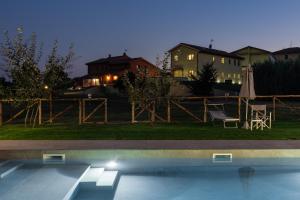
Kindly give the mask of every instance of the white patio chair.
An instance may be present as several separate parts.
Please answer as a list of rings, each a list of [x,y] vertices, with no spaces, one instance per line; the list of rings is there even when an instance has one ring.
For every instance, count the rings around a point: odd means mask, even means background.
[[[254,128],[263,130],[265,128],[271,129],[272,123],[272,118],[271,118],[272,113],[267,114],[267,110],[266,105],[251,105],[251,114],[250,129],[253,130]]]

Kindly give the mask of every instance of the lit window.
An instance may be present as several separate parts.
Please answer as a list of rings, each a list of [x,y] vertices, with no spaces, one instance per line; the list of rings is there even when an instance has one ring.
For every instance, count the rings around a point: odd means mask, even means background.
[[[221,76],[224,77],[224,72],[223,73],[222,71]]]
[[[194,75],[194,71],[193,70],[189,70],[189,75]]]
[[[233,77],[234,78],[236,78],[236,74],[234,72]]]
[[[175,55],[174,58],[175,61],[178,61],[178,55]]]
[[[92,81],[92,85],[97,86],[95,85],[99,85],[99,79],[97,78],[93,78]]]
[[[189,60],[193,60],[194,58],[194,54],[188,54],[187,60],[188,59]]]
[[[215,57],[213,55],[212,59],[213,63],[215,61]]]
[[[116,75],[114,75],[113,78],[113,80],[118,80],[118,76]]]
[[[231,78],[231,74],[229,72],[228,74],[228,78]]]
[[[225,58],[223,56],[221,59],[221,63],[224,64],[225,62]]]
[[[111,80],[111,76],[109,75],[106,76],[106,81],[110,81]]]
[[[237,78],[240,79],[240,74],[237,74]]]

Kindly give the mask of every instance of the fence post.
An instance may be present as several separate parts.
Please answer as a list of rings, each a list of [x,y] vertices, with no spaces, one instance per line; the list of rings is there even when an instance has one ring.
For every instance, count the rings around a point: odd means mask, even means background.
[[[204,105],[204,115],[203,120],[205,124],[207,121],[207,98],[204,98],[204,103],[203,101]]]
[[[238,97],[238,117],[240,121],[241,119],[241,97]]]
[[[39,115],[38,118],[39,116],[38,121],[39,119],[38,124],[41,125],[42,123],[42,101],[43,100],[39,99],[38,111]]]
[[[273,96],[273,114],[272,112],[273,117],[273,121],[277,120],[276,119],[276,115],[275,117],[276,111],[276,98],[277,97]]]
[[[134,100],[131,104],[131,123],[134,123],[135,121],[135,104]]]
[[[79,121],[78,122],[80,126],[82,123],[82,101],[80,98],[78,101],[79,109],[79,113],[78,117]]]
[[[86,104],[85,106],[86,102],[85,99],[82,99],[82,122],[85,122],[86,121],[85,117],[86,119],[86,114],[85,110],[86,108]]]
[[[3,118],[3,104],[1,99],[0,101],[0,126],[2,126]]]
[[[108,118],[107,107],[107,99],[105,99],[104,111],[105,113],[104,112],[105,116],[104,115],[105,119],[104,117],[104,123],[107,123],[108,122]]]
[[[152,107],[151,118],[151,122],[155,122],[155,101],[152,102]]]
[[[167,122],[170,123],[171,121],[171,110],[170,99],[168,99],[167,104]]]

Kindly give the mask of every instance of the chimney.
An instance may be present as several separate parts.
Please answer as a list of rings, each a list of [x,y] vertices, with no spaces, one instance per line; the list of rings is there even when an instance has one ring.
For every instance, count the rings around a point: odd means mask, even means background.
[[[111,54],[109,54],[108,57],[109,59],[111,56]]]
[[[214,41],[213,39],[210,40],[209,49],[212,49],[212,45]]]
[[[125,53],[124,51],[123,56],[127,56],[126,51]]]

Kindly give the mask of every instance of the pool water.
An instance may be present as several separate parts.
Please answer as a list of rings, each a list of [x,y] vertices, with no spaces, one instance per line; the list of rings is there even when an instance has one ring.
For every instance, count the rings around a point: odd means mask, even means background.
[[[197,200],[201,199],[210,200],[222,200],[226,199],[235,200],[287,200],[295,200],[300,199],[300,169],[296,169],[290,168],[282,169],[266,167],[257,167],[242,166],[238,167],[198,167],[194,168],[158,169],[152,172],[136,174],[125,174],[121,175],[117,188],[110,193],[105,191],[92,192],[88,190],[79,191],[75,199],[79,200],[83,199],[128,200],[182,200]]]
[[[86,161],[56,165],[46,165],[39,163],[26,162],[22,166],[0,180],[0,200],[16,200],[20,199],[33,200],[43,199],[47,200],[65,199],[84,200],[197,200],[201,199],[210,200],[296,200],[300,199],[300,159],[247,159],[235,160],[231,163],[214,163],[210,160],[198,159],[156,159],[140,159],[138,160],[118,160],[114,166],[106,166],[107,161]],[[94,167],[104,167],[106,171],[113,170],[118,170],[119,176],[113,189],[107,189],[92,187],[81,187],[81,184],[76,185],[78,181],[86,171],[91,164]],[[74,186],[77,186],[72,195],[68,195]]]

